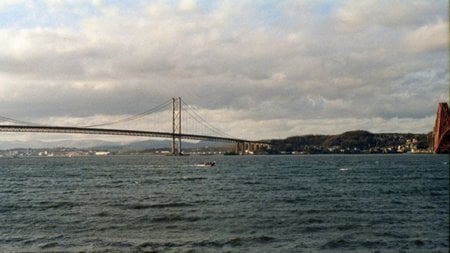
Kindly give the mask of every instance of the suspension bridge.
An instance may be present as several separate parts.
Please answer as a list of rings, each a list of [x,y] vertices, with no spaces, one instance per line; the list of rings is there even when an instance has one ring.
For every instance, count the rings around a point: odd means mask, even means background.
[[[179,97],[165,102],[147,111],[134,115],[108,122],[83,126],[60,126],[30,122],[15,119],[8,117],[0,116],[0,132],[9,132],[50,133],[75,134],[110,135],[119,136],[132,136],[171,139],[172,155],[182,155],[182,140],[190,140],[235,143],[235,154],[242,154],[251,153],[256,150],[265,148],[269,146],[268,142],[250,140],[234,137],[229,135],[219,128],[215,127],[202,117],[197,111],[195,107],[189,105]],[[118,125],[144,119],[149,116],[157,114],[161,117],[161,112],[169,112],[171,115],[170,125],[168,130],[151,131],[143,130],[134,130],[116,127],[112,128],[104,128],[108,126]],[[198,128],[191,128],[189,132],[184,130],[190,128],[184,122],[194,122],[208,132],[197,134]],[[150,122],[147,120],[143,122]]]

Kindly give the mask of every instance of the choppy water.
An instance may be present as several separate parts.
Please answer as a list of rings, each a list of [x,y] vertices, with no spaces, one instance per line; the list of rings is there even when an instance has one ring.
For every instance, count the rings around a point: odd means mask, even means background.
[[[197,252],[443,252],[447,252],[449,247],[449,157],[445,155],[379,155],[331,156],[240,156],[216,157],[108,157],[0,159],[0,252],[7,252]],[[202,163],[212,159],[218,161],[215,167],[203,167]]]

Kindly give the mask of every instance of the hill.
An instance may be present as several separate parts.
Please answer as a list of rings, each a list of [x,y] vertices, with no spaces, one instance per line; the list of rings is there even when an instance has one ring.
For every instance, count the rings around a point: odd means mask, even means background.
[[[371,153],[394,152],[402,152],[422,150],[427,150],[429,147],[429,134],[397,133],[372,133],[367,131],[358,130],[346,132],[338,135],[313,135],[295,136],[280,140],[271,140],[271,153],[290,153],[294,152],[307,153]]]

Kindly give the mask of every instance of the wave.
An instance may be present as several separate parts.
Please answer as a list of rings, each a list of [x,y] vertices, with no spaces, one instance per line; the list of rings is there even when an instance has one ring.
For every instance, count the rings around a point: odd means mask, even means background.
[[[214,248],[233,247],[237,247],[248,244],[254,246],[254,244],[264,244],[273,242],[276,240],[274,237],[263,235],[259,236],[253,237],[237,237],[229,239],[221,240],[207,240],[195,242],[167,242],[163,243],[157,242],[145,242],[138,245],[137,248],[142,251],[146,251],[149,249],[156,251],[160,250],[165,251],[172,249],[179,248],[185,248],[186,252],[190,252],[194,249],[205,248]]]
[[[59,243],[55,242],[49,242],[47,243],[46,243],[40,246],[41,249],[47,249],[54,248],[60,246]]]
[[[363,225],[359,224],[342,224],[335,227],[340,231],[342,231],[355,230],[363,227]]]
[[[344,250],[346,249],[350,250],[359,249],[359,250],[364,249],[368,249],[372,250],[376,249],[380,249],[388,247],[401,247],[402,249],[413,248],[419,249],[425,246],[430,243],[428,241],[424,241],[420,239],[416,239],[408,242],[403,240],[399,245],[398,242],[388,241],[381,239],[377,239],[371,240],[365,239],[357,240],[359,239],[348,240],[341,238],[337,239],[331,240],[322,245],[321,249],[337,249]],[[440,251],[435,251],[438,252]]]
[[[334,239],[325,243],[321,248],[323,249],[327,249],[348,248],[351,246],[351,242],[348,241],[344,239]]]
[[[246,181],[242,184],[249,185],[259,185],[263,184],[263,183],[256,181]]]
[[[187,243],[181,243],[167,242],[163,243],[155,242],[145,242],[140,244],[136,247],[139,249],[139,252],[144,250],[146,253],[148,248],[152,249],[151,253],[152,252],[160,252],[157,250],[167,249],[171,248],[182,247],[188,245]]]
[[[140,210],[143,209],[157,209],[172,208],[189,207],[193,206],[192,204],[181,202],[173,202],[171,203],[150,204],[146,204],[138,203],[126,205],[124,207],[128,209]]]
[[[174,215],[162,215],[164,216],[155,217],[151,219],[151,221],[156,223],[175,222],[182,221],[193,222],[197,221],[202,219],[202,218],[194,216],[190,216]]]
[[[35,210],[39,210],[44,211],[50,209],[56,209],[69,210],[75,207],[80,206],[80,203],[69,201],[41,201],[34,204],[30,207]]]
[[[176,178],[179,180],[184,181],[195,181],[208,179],[205,177],[190,177],[184,176],[180,178]]]
[[[238,237],[227,240],[217,241],[203,241],[199,243],[196,243],[192,246],[198,246],[202,247],[209,246],[215,247],[234,246],[240,246],[244,244],[265,243],[273,242],[275,239],[274,237],[263,235],[259,236],[253,237]]]
[[[94,214],[94,216],[101,217],[107,217],[112,215],[108,212],[106,211],[101,211],[99,212]]]
[[[331,228],[332,227],[324,226],[316,226],[312,225],[314,226],[306,226],[303,230],[303,232],[308,233],[312,233],[321,231],[326,230]]]

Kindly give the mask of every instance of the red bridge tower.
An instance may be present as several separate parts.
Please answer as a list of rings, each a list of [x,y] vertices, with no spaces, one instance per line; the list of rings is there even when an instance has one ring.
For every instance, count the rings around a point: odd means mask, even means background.
[[[436,117],[436,121],[433,133],[433,151],[436,153],[449,153],[450,149],[450,111],[447,103],[439,103]]]

